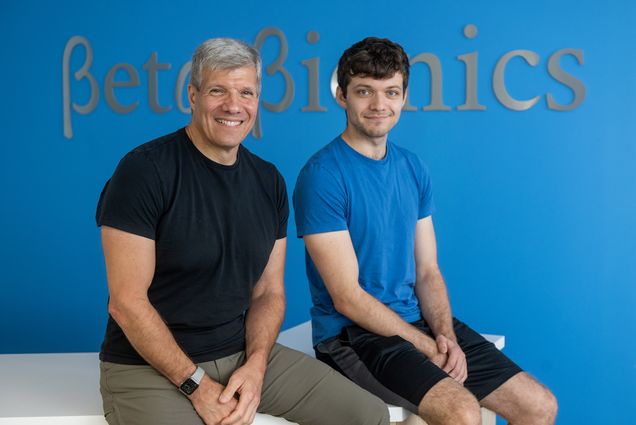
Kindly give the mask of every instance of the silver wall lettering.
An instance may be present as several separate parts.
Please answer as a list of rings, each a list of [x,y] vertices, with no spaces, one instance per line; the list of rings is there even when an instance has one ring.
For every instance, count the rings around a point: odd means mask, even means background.
[[[99,103],[101,88],[91,71],[94,56],[92,46],[84,36],[75,35],[67,41],[63,52],[62,71],[63,133],[67,139],[73,139],[72,112],[86,115],[93,112]],[[443,74],[440,59],[434,53],[420,53],[410,59],[411,67],[421,62],[427,65],[430,78],[430,102],[420,108],[424,111],[483,110],[488,109],[478,101],[478,75],[479,57],[477,51],[456,56],[465,66],[465,102],[455,108],[445,104],[443,96]],[[262,107],[276,113],[286,111],[293,101],[295,93],[294,79],[285,66],[289,51],[288,40],[279,28],[269,27],[261,30],[256,36],[254,45],[259,52],[270,37],[277,38],[279,45],[278,53],[273,63],[264,68],[267,75],[281,74],[284,84],[282,96],[277,103],[263,101]],[[553,93],[546,93],[547,109],[559,111],[570,111],[579,107],[586,98],[585,83],[562,69],[561,58],[568,55],[574,56],[580,66],[584,64],[583,50],[573,48],[559,49],[548,58],[547,70],[552,79],[570,89],[574,93],[571,102],[567,104],[557,102]],[[513,98],[507,89],[505,79],[508,62],[518,56],[534,68],[540,62],[539,54],[529,50],[513,50],[508,52],[497,61],[492,78],[492,89],[498,101],[507,108],[517,111],[529,110],[537,103],[541,96],[523,100]],[[124,114],[134,111],[138,106],[140,96],[133,98],[134,102],[129,104],[121,104],[115,96],[115,89],[140,86],[139,71],[130,64],[118,63],[108,70],[104,83],[104,96],[108,105],[117,113]],[[159,71],[172,70],[172,64],[158,62],[158,52],[152,52],[143,66],[148,76],[147,96],[150,110],[155,113],[166,113],[174,109],[170,102],[162,106],[159,101]],[[328,110],[320,104],[320,55],[299,61],[307,69],[308,93],[307,104],[301,107],[301,112],[323,112]],[[184,114],[191,114],[186,88],[192,63],[188,61],[180,67],[173,93],[177,111]],[[85,104],[78,104],[72,100],[71,85],[83,89],[88,81],[89,97]],[[71,78],[71,60],[78,46],[84,47],[85,60]],[[471,40],[477,37],[479,31],[475,25],[470,24],[463,26],[463,36]],[[329,85],[331,96],[336,99],[337,85],[337,66],[330,75]],[[321,35],[315,31],[307,31],[306,40],[309,45],[318,44]],[[255,138],[262,138],[261,120],[258,112],[252,133]],[[412,85],[402,110],[417,111],[419,107],[411,104]],[[161,83],[167,84],[162,76]],[[72,77],[80,84],[73,83]]]
[[[539,96],[526,100],[518,100],[513,98],[508,92],[505,83],[505,72],[508,62],[513,58],[518,56],[523,58],[528,64],[534,67],[539,63],[539,55],[533,51],[527,50],[514,50],[507,53],[498,60],[493,76],[493,90],[498,100],[505,106],[510,109],[517,111],[521,111],[529,109],[536,104],[540,97]]]
[[[468,24],[464,27],[463,32],[464,36],[469,39],[473,39],[477,37],[478,33],[478,31],[477,27],[473,24]]]
[[[561,111],[569,111],[578,107],[584,100],[586,96],[586,88],[581,81],[573,77],[561,69],[560,64],[560,60],[563,55],[573,55],[577,60],[580,65],[584,65],[583,50],[567,48],[556,51],[549,59],[548,64],[548,73],[556,80],[570,88],[574,94],[574,100],[569,104],[565,105],[555,102],[551,93],[547,93],[547,104],[550,109]]]
[[[123,105],[118,102],[115,96],[114,91],[115,88],[125,88],[140,86],[138,71],[130,64],[121,63],[113,66],[106,75],[104,89],[104,93],[107,104],[117,113],[126,114],[132,112],[138,105],[140,101],[136,101],[128,105]],[[116,74],[120,69],[126,73],[128,77],[128,80],[115,80]]]
[[[319,56],[305,60],[300,62],[308,69],[309,91],[308,95],[309,105],[302,107],[301,112],[324,112],[328,110],[320,105],[319,96],[319,67],[320,61]],[[311,44],[316,44],[319,40],[319,33],[311,30],[307,35],[307,42]]]
[[[412,87],[408,87],[407,94],[407,98],[406,96],[405,102],[402,108],[402,111],[408,111],[413,112],[418,110],[418,108],[417,107],[412,105],[410,102],[409,96],[412,89],[410,88]]]
[[[189,74],[191,70],[191,61],[187,61],[180,69],[175,87],[174,95],[176,104],[179,111],[185,114],[191,114],[191,107],[183,104],[184,89],[185,89]]]
[[[260,51],[266,39],[271,36],[278,38],[280,45],[280,49],[279,54],[275,62],[266,67],[266,74],[271,75],[279,73],[283,76],[285,83],[285,91],[283,97],[280,102],[274,104],[263,100],[263,106],[267,109],[274,112],[281,112],[288,108],[292,101],[294,96],[294,81],[289,72],[282,66],[286,59],[288,54],[288,45],[287,40],[283,32],[276,28],[265,28],[258,33],[254,44],[256,49]]]
[[[429,53],[421,53],[410,59],[410,65],[412,66],[418,63],[424,63],[428,66],[430,75],[430,103],[421,109],[425,111],[448,111],[452,109],[449,106],[444,104],[442,92],[443,82],[441,66],[439,59],[436,55]],[[408,95],[403,110],[414,111],[418,109],[410,104]]]
[[[457,59],[465,63],[465,73],[466,77],[465,82],[465,103],[457,107],[457,110],[487,110],[486,106],[479,104],[477,95],[478,67],[478,52],[473,52],[471,53],[457,56]],[[469,39],[473,39],[477,37],[478,33],[478,29],[474,24],[469,24],[464,27],[463,32],[464,36]]]
[[[465,87],[465,103],[456,107],[459,111],[469,110],[487,110],[486,106],[479,104],[477,92],[478,70],[477,71],[478,56],[477,52],[457,56],[457,59],[465,63],[465,76],[466,74]]]
[[[301,61],[301,64],[307,67],[309,80],[309,105],[300,108],[302,112],[324,112],[328,110],[320,105],[319,96],[319,57],[313,58]]]
[[[172,106],[168,106],[164,107],[159,104],[158,99],[158,83],[157,70],[168,70],[172,68],[171,64],[167,63],[162,64],[157,62],[157,52],[153,52],[147,62],[143,65],[143,69],[148,72],[148,98],[149,104],[152,110],[157,113],[165,113],[171,110]]]
[[[282,65],[286,59],[288,54],[288,47],[287,40],[283,32],[277,28],[268,27],[260,31],[257,35],[253,46],[260,52],[261,48],[268,37],[273,36],[279,39],[280,47],[279,54],[275,62],[265,68],[268,75],[272,75],[276,73],[281,73],[285,82],[285,91],[282,100],[278,103],[271,103],[263,100],[263,107],[274,112],[281,112],[288,108],[292,101],[294,96],[294,82],[290,74]],[[255,122],[252,134],[256,139],[262,138],[262,131],[260,113],[258,113]]]
[[[63,69],[63,120],[64,136],[70,140],[73,136],[71,117],[71,106],[73,110],[81,114],[88,114],[94,110],[98,102],[99,96],[99,88],[97,82],[93,76],[89,71],[93,61],[93,53],[91,45],[85,37],[81,36],[73,36],[67,43],[64,50],[62,67]],[[83,45],[86,51],[86,55],[84,63],[80,69],[74,73],[74,80],[79,81],[85,78],[88,79],[90,86],[90,97],[88,102],[84,105],[79,105],[74,102],[71,104],[69,68],[71,55],[74,48],[79,44]]]

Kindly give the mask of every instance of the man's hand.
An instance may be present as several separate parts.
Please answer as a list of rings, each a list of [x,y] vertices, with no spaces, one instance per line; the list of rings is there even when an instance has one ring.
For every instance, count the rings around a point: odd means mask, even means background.
[[[224,389],[222,385],[216,382],[205,374],[197,390],[189,397],[197,413],[206,425],[218,425],[233,412],[238,404],[237,400],[233,398],[223,403],[218,400]]]
[[[435,355],[429,357],[430,361],[434,363],[435,365],[441,369],[443,369],[443,368],[447,361],[448,357],[447,353],[442,353],[438,351]]]
[[[235,370],[224,390],[219,397],[219,402],[224,404],[234,402],[237,402],[233,395],[238,394],[238,402],[229,416],[222,420],[221,425],[240,425],[251,424],[254,420],[260,401],[264,375],[264,371],[255,366],[248,361],[245,365]]]
[[[439,354],[430,360],[440,367],[455,380],[461,384],[465,382],[468,374],[467,369],[467,365],[465,355],[459,345],[454,341],[442,335],[438,335],[436,341]],[[439,355],[445,355],[445,358]]]

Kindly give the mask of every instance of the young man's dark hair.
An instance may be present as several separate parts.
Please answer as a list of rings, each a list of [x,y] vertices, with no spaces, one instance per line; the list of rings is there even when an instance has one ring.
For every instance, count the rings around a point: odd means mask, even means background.
[[[399,44],[395,43],[388,39],[373,37],[368,37],[356,43],[346,50],[344,52],[339,61],[337,74],[338,84],[342,91],[344,97],[346,98],[347,94],[347,87],[350,81],[353,76],[364,76],[379,79],[391,78],[396,72],[400,72],[403,77],[403,90],[406,91],[408,85],[409,73],[409,59],[403,48]]]

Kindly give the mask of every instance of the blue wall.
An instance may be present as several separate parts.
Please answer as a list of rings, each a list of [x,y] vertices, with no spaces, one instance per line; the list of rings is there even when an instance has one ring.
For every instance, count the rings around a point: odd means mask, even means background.
[[[506,334],[508,354],[553,389],[561,403],[560,424],[633,423],[628,403],[634,399],[636,375],[636,224],[636,118],[633,107],[636,96],[636,8],[631,1],[420,1],[388,11],[385,2],[249,2],[216,4],[210,1],[66,2],[64,6],[49,2],[8,0],[0,5],[1,117],[4,135],[0,144],[0,221],[2,228],[0,250],[0,353],[98,351],[106,319],[106,281],[94,211],[98,194],[122,155],[134,146],[187,124],[189,116],[179,111],[174,94],[179,71],[198,43],[212,36],[231,36],[253,41],[263,28],[278,28],[285,36],[290,51],[283,65],[295,83],[295,94],[289,107],[281,112],[261,110],[263,138],[246,140],[247,147],[278,165],[291,188],[305,159],[344,128],[344,115],[330,95],[329,78],[343,49],[367,35],[387,36],[401,42],[411,56],[429,51],[439,58],[443,72],[443,98],[452,111],[421,111],[429,101],[429,74],[424,64],[413,66],[410,101],[419,111],[405,112],[391,139],[419,153],[431,167],[438,210],[435,217],[442,268],[449,286],[455,313],[483,332]],[[73,36],[86,37],[94,53],[89,71],[98,84],[100,97],[93,112],[83,115],[71,109],[72,138],[64,137],[63,62],[64,49]],[[285,328],[308,319],[309,302],[301,242],[290,237],[287,280],[288,308]],[[535,106],[522,112],[507,109],[493,93],[492,77],[497,61],[507,52],[520,49],[535,51],[540,61],[534,68],[518,57],[508,63],[504,82],[511,95],[521,100],[541,96]],[[548,74],[548,57],[565,48],[581,50],[583,63],[567,55],[560,61],[562,69],[585,86],[585,101],[569,112],[549,110],[545,95],[550,92],[559,104],[571,104],[574,92]],[[118,103],[139,105],[129,114],[116,113],[106,102],[105,80],[110,68],[119,63],[131,64],[139,75],[139,86],[114,89]],[[464,101],[465,65],[456,56],[478,51],[478,99],[485,111],[458,111]],[[68,64],[71,103],[86,104],[91,96],[88,81],[73,78],[86,59],[84,47],[74,48]],[[164,113],[153,112],[148,97],[148,73],[142,68],[153,52],[172,68],[158,72],[158,102],[172,109]],[[301,112],[308,103],[308,71],[301,61],[319,57],[319,97],[326,112]],[[279,103],[286,89],[281,73],[264,76],[263,101]],[[264,64],[273,64],[280,52],[279,39],[270,36],[263,45]],[[462,31],[467,23],[477,26],[478,36],[469,40]],[[319,32],[319,42],[308,43],[307,32]],[[126,80],[122,70],[115,79]]]

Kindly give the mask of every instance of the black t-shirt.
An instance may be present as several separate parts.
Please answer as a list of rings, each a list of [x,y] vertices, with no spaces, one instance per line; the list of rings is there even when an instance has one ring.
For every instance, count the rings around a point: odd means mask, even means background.
[[[288,201],[284,180],[275,167],[240,146],[236,163],[229,167],[209,160],[192,143],[183,128],[176,132],[142,145],[127,154],[120,162],[114,174],[104,187],[97,208],[97,223],[155,240],[156,250],[156,263],[154,276],[148,292],[149,300],[164,320],[182,349],[196,362],[215,360],[244,349],[245,343],[244,315],[249,306],[251,291],[266,266],[275,241],[286,236]],[[116,322],[110,316],[100,354],[100,360],[126,364],[146,364],[140,355],[135,351]]]

